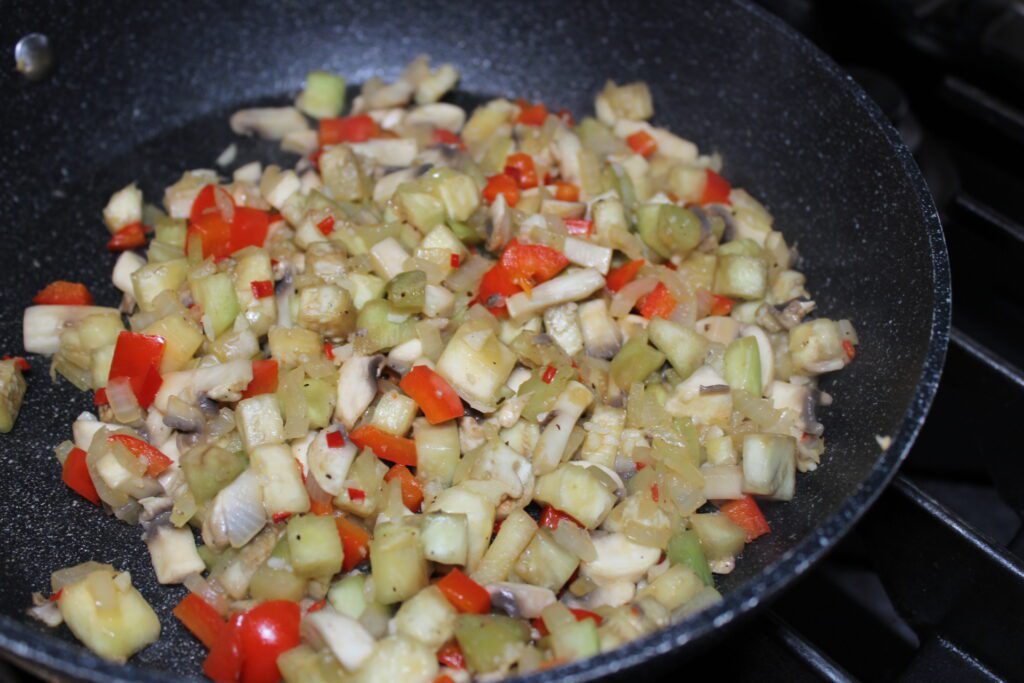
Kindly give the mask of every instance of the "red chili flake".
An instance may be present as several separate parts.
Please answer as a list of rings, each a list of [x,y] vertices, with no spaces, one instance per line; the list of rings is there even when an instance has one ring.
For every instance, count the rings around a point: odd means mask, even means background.
[[[646,463],[642,462],[636,462],[635,465],[637,470],[639,471],[644,469],[647,465]]]
[[[272,296],[274,292],[274,283],[270,280],[263,280],[259,281],[251,281],[251,290],[255,298],[260,299]]]
[[[98,406],[107,405],[109,402],[107,397],[105,388],[100,388],[96,390],[94,397],[94,405]]]
[[[5,355],[1,360],[14,360],[17,367],[23,372],[28,371],[31,367],[27,360],[21,356],[17,356]]]
[[[546,384],[550,384],[554,378],[557,372],[556,367],[549,365],[545,370],[542,376],[542,381]]]
[[[580,235],[584,236],[590,234],[592,230],[592,221],[581,219],[565,219],[564,222],[567,232],[571,235]]]
[[[326,604],[326,599],[320,599],[311,605],[307,612],[309,614],[314,613],[322,609]]]
[[[280,263],[279,260],[275,259],[271,259],[271,266],[274,267],[278,267],[276,266]]]
[[[453,268],[458,268],[460,265],[460,256],[456,253],[452,253],[450,256],[450,266]]]
[[[50,596],[49,599],[50,602],[56,602],[61,597],[63,590],[62,588],[55,593]]]
[[[851,341],[847,340],[843,340],[842,346],[849,360],[852,361],[856,355],[856,351]]]
[[[329,448],[342,448],[346,443],[343,435],[338,431],[327,432],[326,439],[326,443]],[[348,489],[352,491],[356,489]]]
[[[288,519],[293,514],[290,512],[278,512],[280,513],[275,513],[272,517],[273,522],[276,523],[284,521]]]
[[[329,215],[316,224],[323,235],[328,236],[333,231],[335,223],[335,218],[331,215]]]
[[[328,360],[334,360],[335,358],[334,353],[334,349],[333,345],[329,342],[324,342],[324,353]]]
[[[279,212],[275,211],[268,212],[268,225],[283,220],[282,216]],[[272,259],[272,264],[276,261]]]
[[[659,502],[660,493],[658,485],[659,484],[655,483],[651,485],[651,495],[654,502]]]
[[[355,488],[348,488],[348,492],[350,499],[354,502],[358,502],[366,499],[366,494],[363,490]]]
[[[502,525],[504,520],[496,520],[493,525],[492,530],[492,535],[497,535]]]
[[[562,120],[565,124],[571,128],[575,127],[576,123],[574,118],[571,112],[567,109],[564,108],[559,110],[556,114],[557,117]]]

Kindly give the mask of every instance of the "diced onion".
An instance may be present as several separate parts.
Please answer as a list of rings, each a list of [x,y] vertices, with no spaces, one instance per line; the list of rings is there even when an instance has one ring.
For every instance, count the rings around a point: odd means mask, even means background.
[[[51,575],[51,592],[56,593],[67,586],[78,582],[94,571],[102,569],[108,569],[113,570],[112,565],[92,561],[88,561],[83,563],[54,571]]]
[[[612,317],[620,318],[628,314],[633,308],[640,297],[654,290],[659,281],[651,276],[632,281],[620,289],[614,296],[609,307],[609,312]]]
[[[229,607],[227,598],[216,581],[209,581],[197,573],[186,576],[183,582],[187,589],[201,598],[222,615],[226,615]]]
[[[553,533],[554,540],[562,547],[585,562],[590,562],[597,558],[596,551],[588,533],[573,523],[564,522],[559,524]]]

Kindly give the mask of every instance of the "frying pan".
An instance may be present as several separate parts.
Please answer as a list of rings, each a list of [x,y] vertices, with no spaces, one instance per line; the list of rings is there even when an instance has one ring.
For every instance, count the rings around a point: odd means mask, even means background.
[[[56,53],[56,68],[47,79],[29,84],[4,68],[0,136],[0,270],[4,275],[0,352],[19,353],[21,310],[44,284],[58,277],[90,283],[99,302],[116,304],[100,211],[111,192],[137,179],[151,201],[186,168],[207,167],[231,141],[227,117],[238,106],[288,100],[311,68],[326,68],[359,82],[377,73],[391,79],[419,52],[461,68],[460,102],[468,105],[484,96],[522,96],[583,114],[607,78],[650,82],[659,123],[724,156],[728,178],[766,202],[789,240],[796,240],[821,314],[854,320],[863,343],[852,366],[822,383],[836,401],[824,414],[828,451],[818,472],[800,477],[794,502],[766,506],[773,533],[749,547],[733,573],[721,579],[725,600],[692,618],[607,654],[530,677],[535,681],[579,681],[612,676],[637,667],[665,667],[760,607],[826,553],[881,492],[911,445],[934,395],[946,348],[950,311],[948,264],[939,220],[917,167],[877,108],[835,64],[771,16],[748,4],[692,0],[640,7],[634,3],[488,3],[466,2],[406,2],[387,8],[369,2],[129,3],[7,3],[1,30],[4,55],[25,32],[44,32]],[[138,530],[106,517],[62,486],[52,448],[70,435],[69,423],[91,400],[65,382],[50,383],[45,360],[34,357],[28,392],[16,429],[0,442],[0,650],[27,666],[59,677],[96,681],[186,679],[197,676],[203,650],[169,614],[185,589],[157,586]],[[46,590],[51,571],[91,558],[126,568],[162,618],[163,638],[121,667],[100,660],[75,643],[66,629],[49,630],[25,616],[32,590]],[[276,154],[271,146],[250,140],[240,146],[239,163]],[[882,452],[875,435],[892,436],[892,447]]]

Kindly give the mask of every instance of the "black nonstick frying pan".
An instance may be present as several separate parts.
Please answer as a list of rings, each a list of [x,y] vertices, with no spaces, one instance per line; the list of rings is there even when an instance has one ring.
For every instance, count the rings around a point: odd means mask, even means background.
[[[835,64],[776,20],[748,4],[686,0],[658,6],[635,3],[570,3],[404,2],[391,7],[369,2],[248,2],[244,3],[3,3],[0,42],[7,62],[0,77],[0,274],[0,353],[21,353],[21,310],[44,284],[58,278],[88,282],[102,304],[117,305],[100,212],[111,192],[136,179],[152,200],[186,168],[207,167],[234,138],[226,118],[237,107],[292,98],[308,69],[327,68],[358,82],[377,73],[393,78],[419,52],[456,64],[462,71],[460,102],[493,95],[522,96],[583,114],[606,79],[648,81],[654,94],[657,121],[723,155],[728,177],[766,202],[789,240],[798,239],[810,287],[823,314],[853,319],[862,341],[855,363],[823,385],[836,399],[824,415],[829,450],[819,471],[799,478],[795,501],[766,507],[773,533],[749,547],[734,573],[721,580],[725,601],[697,616],[613,652],[534,676],[533,681],[590,680],[641,666],[669,667],[712,635],[756,610],[815,562],[850,528],[886,485],[918,432],[936,388],[945,352],[950,314],[948,263],[939,221],[919,171],[895,132],[861,90]],[[169,614],[185,589],[157,586],[139,530],[105,516],[63,487],[52,448],[70,435],[70,421],[92,401],[65,382],[50,383],[44,359],[33,358],[28,393],[15,430],[0,440],[0,651],[24,664],[59,677],[97,681],[180,679],[197,676],[203,650]],[[52,631],[26,617],[31,591],[47,590],[51,571],[91,558],[126,568],[162,618],[163,638],[123,666],[103,662],[78,645],[64,628]],[[57,61],[51,76],[30,84],[15,73],[11,57],[16,40],[33,30],[47,34]],[[239,162],[275,154],[270,145],[242,143]],[[892,447],[882,452],[875,435],[892,436]]]

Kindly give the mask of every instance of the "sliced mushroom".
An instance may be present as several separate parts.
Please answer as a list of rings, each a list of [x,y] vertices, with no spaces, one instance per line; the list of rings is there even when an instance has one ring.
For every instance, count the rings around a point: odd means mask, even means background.
[[[428,125],[434,128],[447,130],[456,133],[462,128],[466,119],[466,112],[461,107],[448,103],[431,103],[414,108],[405,119],[406,123],[413,125]]]
[[[309,448],[307,456],[310,471],[313,475],[321,489],[335,497],[341,493],[348,471],[359,449],[347,439],[341,447],[330,447],[327,443],[328,430],[322,430],[314,439]]]
[[[379,354],[371,356],[354,356],[343,363],[339,372],[335,417],[345,425],[346,429],[352,429],[373,400],[377,392],[377,379],[384,356]]]
[[[542,611],[557,600],[556,596],[550,589],[529,584],[514,582],[494,582],[484,586],[492,597],[492,603],[500,608],[504,607],[506,613],[514,618],[521,618],[532,619],[540,616]]]
[[[309,125],[305,117],[295,107],[281,107],[279,108],[257,108],[238,110],[230,119],[230,125],[233,132],[240,135],[249,135],[256,134],[265,139],[274,140],[281,140],[288,133],[309,129]]]

